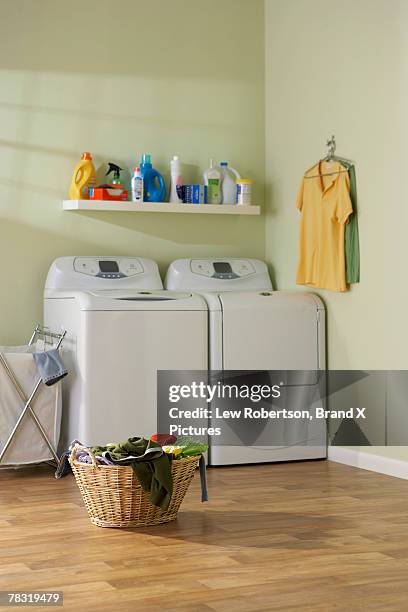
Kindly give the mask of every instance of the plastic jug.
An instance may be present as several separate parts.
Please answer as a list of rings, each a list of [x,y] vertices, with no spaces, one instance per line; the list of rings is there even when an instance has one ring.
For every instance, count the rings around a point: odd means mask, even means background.
[[[72,200],[89,199],[90,195],[89,190],[95,186],[96,180],[96,171],[92,159],[91,153],[87,152],[82,154],[80,162],[76,165],[69,191],[69,198]]]
[[[227,161],[220,162],[221,175],[222,203],[224,204],[228,204],[232,205],[237,203],[237,186],[236,181],[241,179],[241,177],[237,170],[229,166]]]
[[[142,176],[144,184],[144,202],[164,202],[166,190],[164,178],[157,170],[152,167],[151,158],[150,154],[143,154],[140,166],[140,172]]]

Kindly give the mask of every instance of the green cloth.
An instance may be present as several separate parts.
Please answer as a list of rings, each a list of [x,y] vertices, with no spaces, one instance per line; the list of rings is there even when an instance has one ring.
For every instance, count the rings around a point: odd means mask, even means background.
[[[346,269],[346,282],[349,284],[360,283],[360,261],[359,238],[358,216],[357,203],[357,192],[355,168],[354,165],[348,164],[342,161],[342,165],[348,170],[350,185],[350,196],[353,212],[349,217],[348,222],[345,227],[345,247]]]
[[[131,465],[144,491],[150,491],[150,502],[164,510],[168,508],[173,492],[173,484],[171,468],[171,457],[162,451],[161,446],[156,442],[142,438],[132,437],[125,441],[118,444],[109,444],[106,446],[97,446],[92,448],[94,455],[101,455],[113,463],[121,465]]]

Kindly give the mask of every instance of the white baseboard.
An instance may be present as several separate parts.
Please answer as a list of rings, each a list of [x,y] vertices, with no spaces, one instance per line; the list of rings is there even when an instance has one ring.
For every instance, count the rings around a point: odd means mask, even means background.
[[[328,460],[341,463],[362,469],[373,471],[403,479],[408,479],[408,462],[375,454],[363,452],[359,450],[351,448],[334,446],[329,446],[328,451]]]

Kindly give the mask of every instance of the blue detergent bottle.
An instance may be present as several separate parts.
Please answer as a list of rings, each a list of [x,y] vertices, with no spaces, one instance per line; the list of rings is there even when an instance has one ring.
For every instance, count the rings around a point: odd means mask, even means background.
[[[144,183],[144,202],[164,202],[166,190],[164,178],[157,170],[152,167],[151,158],[151,154],[143,154],[140,166],[140,170]]]

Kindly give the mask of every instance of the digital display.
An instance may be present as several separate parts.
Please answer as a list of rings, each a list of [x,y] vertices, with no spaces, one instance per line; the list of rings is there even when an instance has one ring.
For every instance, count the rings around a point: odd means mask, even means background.
[[[118,273],[119,269],[118,265],[116,261],[108,261],[104,260],[106,261],[99,261],[99,265],[101,273]]]
[[[232,270],[230,264],[226,262],[214,262],[214,268],[216,273],[232,273]]]

